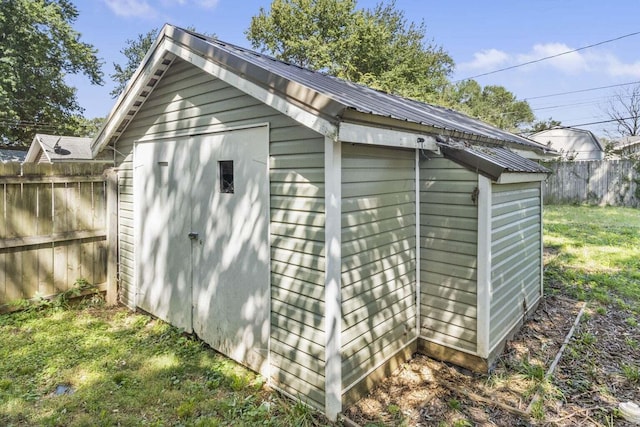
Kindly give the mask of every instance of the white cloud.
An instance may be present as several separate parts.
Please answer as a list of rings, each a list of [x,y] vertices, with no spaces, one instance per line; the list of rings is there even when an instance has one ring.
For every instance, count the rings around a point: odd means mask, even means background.
[[[640,60],[632,63],[624,63],[614,55],[610,54],[603,54],[598,57],[602,69],[606,71],[609,76],[616,77],[625,77],[640,78]]]
[[[152,17],[156,15],[156,11],[148,4],[146,0],[103,0],[104,2],[116,15],[124,17]]]
[[[489,49],[488,50],[484,50],[475,53],[473,61],[460,64],[458,69],[475,70],[489,70],[497,68],[509,62],[509,55],[502,51],[495,49]]]
[[[187,7],[191,4],[198,7],[205,9],[211,9],[215,8],[218,4],[220,0],[162,0],[161,2],[162,6],[166,8],[170,8],[176,6],[187,6]]]
[[[219,1],[220,0],[198,0],[195,2],[203,8],[208,9],[212,9],[216,7]]]
[[[574,49],[562,43],[549,43],[545,44],[535,44],[531,52],[523,54],[516,55],[516,64],[524,63],[556,55],[563,54],[560,56],[542,61],[539,64],[553,67],[567,74],[576,74],[583,71],[588,71],[590,68],[587,59],[584,55],[579,52],[564,53]],[[530,68],[534,66],[531,64]]]

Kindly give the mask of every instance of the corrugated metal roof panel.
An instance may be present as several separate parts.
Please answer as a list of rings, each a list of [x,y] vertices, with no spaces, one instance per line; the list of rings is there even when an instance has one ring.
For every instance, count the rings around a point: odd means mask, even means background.
[[[385,117],[424,125],[440,129],[498,141],[509,142],[531,148],[544,149],[545,147],[524,137],[510,133],[453,110],[397,96],[379,91],[318,72],[278,60],[266,55],[185,30],[181,30],[205,41],[214,47],[274,74],[318,92],[340,103],[346,108],[362,113]]]
[[[524,173],[551,173],[548,169],[531,160],[525,158],[503,147],[493,147],[463,144],[452,144],[440,143],[440,148],[445,156],[455,161],[492,179],[497,180],[503,172]]]

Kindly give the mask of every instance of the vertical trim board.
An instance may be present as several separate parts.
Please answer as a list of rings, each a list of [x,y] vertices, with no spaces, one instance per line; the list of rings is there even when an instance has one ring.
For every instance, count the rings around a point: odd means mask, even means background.
[[[325,381],[325,413],[330,420],[335,421],[342,410],[342,373],[341,340],[342,315],[341,304],[341,204],[341,164],[342,150],[341,143],[325,136],[325,236],[326,254],[325,287],[325,332],[326,336],[325,349]]]

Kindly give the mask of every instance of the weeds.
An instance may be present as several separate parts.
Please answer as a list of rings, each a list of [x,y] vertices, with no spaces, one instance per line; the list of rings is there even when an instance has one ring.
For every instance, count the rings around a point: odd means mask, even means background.
[[[629,382],[636,383],[640,383],[640,369],[637,365],[623,364],[621,367],[622,374]]]

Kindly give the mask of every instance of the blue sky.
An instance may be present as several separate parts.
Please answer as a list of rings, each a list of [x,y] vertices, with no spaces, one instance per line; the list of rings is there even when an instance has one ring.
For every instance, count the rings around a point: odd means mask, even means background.
[[[428,38],[449,52],[457,65],[452,80],[461,79],[586,46],[640,31],[640,4],[635,0],[608,2],[586,0],[488,1],[396,0],[396,7],[404,11],[408,19],[418,22],[424,19]],[[166,22],[185,27],[192,26],[201,32],[215,33],[219,39],[250,48],[244,34],[252,16],[258,13],[260,7],[268,9],[271,0],[75,0],[80,14],[74,26],[83,41],[93,44],[104,62],[105,86],[91,86],[83,76],[69,76],[69,82],[78,88],[78,99],[87,117],[105,116],[115,103],[109,94],[114,85],[108,76],[113,73],[113,63],[123,63],[125,59],[120,52],[128,40]],[[640,81],[640,34],[542,62],[477,78],[478,83],[503,85],[520,99]],[[602,110],[615,90],[625,89],[630,86],[533,99],[528,100],[539,119],[551,117],[571,126],[609,119]],[[597,124],[585,127],[601,135],[612,125]],[[358,7],[372,8],[376,0],[358,0]]]

